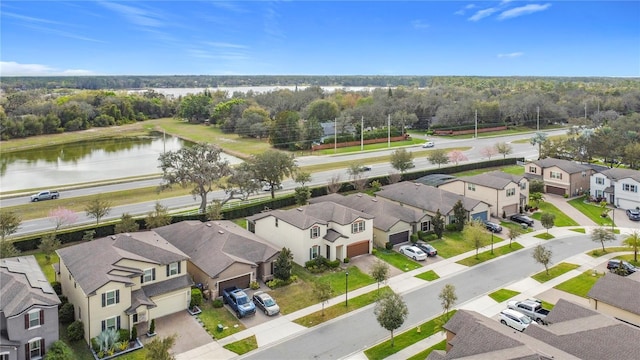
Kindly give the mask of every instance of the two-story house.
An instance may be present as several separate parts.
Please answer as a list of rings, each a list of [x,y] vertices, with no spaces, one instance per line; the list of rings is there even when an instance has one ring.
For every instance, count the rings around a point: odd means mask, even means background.
[[[85,339],[89,344],[91,339],[107,328],[130,329],[137,324],[141,324],[169,314],[188,309],[191,297],[192,279],[186,272],[188,256],[152,230],[128,234],[119,234],[56,250],[60,258],[58,280],[62,286],[62,292],[75,307],[75,318],[83,322]]]
[[[387,201],[381,201],[375,197],[361,193],[357,193],[344,196],[339,194],[331,194],[310,199],[311,204],[327,201],[331,201],[374,216],[373,223],[373,234],[374,244],[380,247],[384,247],[388,241],[394,244],[399,244],[410,240],[410,235],[418,231],[427,231],[431,230],[431,220],[430,216],[420,211],[401,206],[399,204]]]
[[[52,343],[58,340],[59,333],[58,324],[58,307],[60,300],[40,268],[34,255],[0,259],[0,359],[4,360],[41,359]]]
[[[567,160],[552,158],[547,158],[534,161],[525,164],[525,176],[530,180],[536,179],[544,181],[544,192],[558,195],[577,196],[589,190],[591,176],[599,169],[604,169],[604,167],[588,164],[582,164]]]
[[[503,214],[507,216],[520,212],[528,202],[529,188],[528,179],[523,176],[514,175],[497,171],[472,176],[457,178],[449,180],[438,186],[438,188],[449,191],[474,199],[482,201],[489,204],[491,213],[496,217],[502,217]]]
[[[279,254],[279,249],[245,229],[228,220],[217,220],[204,223],[200,221],[183,221],[154,229],[154,231],[189,256],[187,270],[196,283],[203,284],[203,288],[213,297],[221,296],[222,289],[232,286],[236,286],[243,289],[249,287],[251,282],[260,280],[265,282],[273,278],[273,265]]]
[[[640,328],[640,287],[640,271],[628,276],[622,276],[612,273],[608,273],[597,281],[589,291],[587,295],[589,302],[591,308],[597,311],[611,316]]]
[[[371,253],[373,241],[373,216],[342,205],[327,201],[309,205],[289,210],[276,210],[257,214],[247,218],[248,230],[280,248],[286,247],[291,250],[295,262],[302,265],[306,262],[321,256],[331,260],[338,260],[343,261],[345,257],[353,257],[358,255]]]
[[[591,176],[590,183],[590,196],[597,199],[603,199],[609,203],[623,209],[634,209],[640,206],[640,171],[636,170],[619,168],[612,168],[597,172]]]
[[[445,220],[445,224],[450,224],[456,221],[453,210],[454,206],[458,201],[462,202],[464,209],[468,212],[467,220],[488,220],[489,214],[489,205],[483,201],[464,196],[456,193],[431,186],[418,183],[406,182],[401,182],[395,184],[384,186],[382,190],[376,192],[376,198],[397,203],[402,206],[417,210],[426,214],[432,218],[439,211]]]

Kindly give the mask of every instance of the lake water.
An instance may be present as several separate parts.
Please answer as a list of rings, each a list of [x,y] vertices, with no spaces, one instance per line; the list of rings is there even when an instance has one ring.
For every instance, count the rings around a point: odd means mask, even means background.
[[[168,96],[176,97],[183,96],[190,94],[197,94],[202,92],[206,89],[213,91],[225,91],[231,96],[234,92],[247,93],[248,91],[252,91],[256,93],[262,93],[279,90],[287,89],[292,91],[296,90],[296,86],[247,86],[243,87],[233,87],[201,88],[152,88],[156,92]],[[364,90],[369,91],[376,89],[376,87],[350,87],[328,86],[320,86],[325,91],[331,93],[337,90],[358,91]],[[129,92],[134,92],[139,93],[147,91],[146,89],[142,90],[135,89],[137,90],[129,90]],[[297,86],[297,90],[303,90],[309,86]]]
[[[2,154],[0,158],[0,191],[4,192],[28,189],[58,187],[64,185],[116,179],[120,178],[153,174],[161,174],[158,158],[163,151],[176,151],[189,143],[173,136],[164,136],[159,133],[145,138],[124,138],[83,142],[52,146],[30,150]],[[222,155],[233,165],[242,161],[238,158],[224,154]]]

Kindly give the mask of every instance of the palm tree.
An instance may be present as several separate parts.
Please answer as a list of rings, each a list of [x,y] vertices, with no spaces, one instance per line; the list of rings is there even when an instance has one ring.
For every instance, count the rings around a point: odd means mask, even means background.
[[[636,231],[635,231],[623,240],[623,245],[624,244],[632,248],[634,253],[634,262],[637,263],[638,261],[638,251],[640,247],[640,232]]]

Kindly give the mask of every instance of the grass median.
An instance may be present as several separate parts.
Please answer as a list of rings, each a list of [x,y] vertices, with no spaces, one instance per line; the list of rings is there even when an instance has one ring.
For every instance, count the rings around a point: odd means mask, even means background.
[[[557,285],[553,288],[560,290],[585,298],[586,298],[589,291],[597,281],[600,278],[604,276],[604,273],[594,273],[593,271],[589,270],[575,277]]]
[[[548,269],[548,275],[546,271],[539,272],[531,277],[538,282],[543,283],[553,279],[565,273],[575,269],[579,267],[579,265],[564,262],[552,267]]]
[[[225,345],[224,344],[224,348],[233,352],[239,355],[242,355],[248,352],[258,348],[257,340],[255,335],[251,335],[253,336]]]
[[[492,255],[491,250],[480,252],[477,257],[475,255],[458,261],[456,263],[467,266],[473,266],[481,263],[487,261],[491,260],[500,256],[505,255],[510,253],[525,248],[517,242],[513,242],[510,247],[509,245],[505,245],[494,249],[493,253]]]
[[[499,303],[503,302],[521,293],[519,292],[507,289],[501,289],[496,291],[489,294],[489,297],[493,299],[495,301]]]

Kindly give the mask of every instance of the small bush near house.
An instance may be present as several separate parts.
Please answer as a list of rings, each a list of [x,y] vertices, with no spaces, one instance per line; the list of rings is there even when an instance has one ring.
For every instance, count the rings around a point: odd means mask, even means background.
[[[256,281],[252,281],[250,284],[250,289],[255,290],[259,289],[260,286],[258,282]]]
[[[326,264],[329,268],[338,268],[340,265],[340,261],[341,260],[337,259],[332,261],[327,261]]]
[[[61,295],[62,293],[61,283],[56,281],[52,283],[51,284],[51,285],[53,289],[57,295]]]
[[[449,224],[445,226],[445,230],[451,232],[457,231],[457,227],[455,223],[451,223],[453,224]]]
[[[83,323],[80,321],[75,321],[69,325],[67,329],[67,335],[69,340],[74,342],[83,339],[84,333]]]
[[[191,300],[190,307],[193,308],[194,306],[198,306],[202,305],[203,298],[202,291],[197,288],[193,288],[195,289],[191,289]]]
[[[284,281],[280,279],[274,279],[270,281],[267,282],[267,286],[272,289],[288,285],[296,281],[297,280],[297,276],[296,275],[292,275],[289,280],[285,281]]]
[[[372,250],[372,254],[375,255],[376,255],[378,251],[377,248],[373,248]]]
[[[63,295],[59,295],[59,298],[61,302],[59,305],[59,309],[60,308],[65,304],[68,303],[68,299],[67,297]]]
[[[389,242],[388,241],[385,245],[386,250],[392,250],[393,248],[393,243]]]
[[[118,335],[119,333],[118,340],[120,341],[124,341],[128,339],[130,339],[131,335],[130,331],[127,329],[122,329],[118,330]]]
[[[67,302],[60,308],[58,318],[59,316],[59,321],[63,324],[67,325],[73,322],[75,318],[74,309],[74,305],[70,303]]]
[[[215,308],[222,308],[223,306],[223,301],[220,299],[216,299],[212,301],[212,306]]]
[[[345,257],[343,261],[345,264],[350,262],[350,258],[349,257]]]
[[[44,360],[75,360],[75,355],[72,349],[64,342],[60,340],[56,340],[58,341],[53,342],[47,352],[45,353]]]
[[[417,233],[415,233],[411,235],[410,238],[411,243],[413,243],[413,244],[417,243],[419,237]]]
[[[131,330],[131,335],[130,339],[131,341],[135,341],[135,338],[136,340],[138,336],[137,332],[137,329],[134,325]]]

